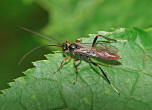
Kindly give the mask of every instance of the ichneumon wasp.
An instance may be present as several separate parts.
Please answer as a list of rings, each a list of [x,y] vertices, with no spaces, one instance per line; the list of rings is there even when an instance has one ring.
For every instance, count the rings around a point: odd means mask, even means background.
[[[100,66],[100,65],[91,60],[90,56],[91,57],[102,59],[111,60],[116,60],[120,59],[120,56],[116,54],[118,53],[116,51],[112,51],[109,47],[104,47],[104,44],[102,47],[102,43],[100,47],[95,47],[95,45],[97,41],[98,38],[101,37],[109,41],[117,42],[119,40],[112,39],[102,35],[96,35],[93,41],[91,46],[87,46],[82,43],[78,40],[75,41],[75,43],[71,43],[70,41],[66,40],[67,41],[61,44],[58,43],[45,36],[40,34],[40,33],[35,32],[29,29],[24,27],[19,27],[24,30],[32,33],[52,42],[52,43],[56,43],[53,45],[48,45],[37,47],[33,49],[24,55],[20,61],[19,64],[25,59],[25,57],[34,51],[38,49],[43,48],[49,46],[56,46],[62,48],[63,52],[67,52],[69,53],[69,57],[68,55],[65,59],[64,58],[60,64],[59,68],[54,73],[54,74],[58,72],[62,67],[65,61],[69,59],[73,56],[79,56],[79,58],[73,60],[73,63],[76,70],[76,77],[75,81],[77,81],[78,74],[78,70],[76,64],[76,62],[82,59],[82,57],[85,57],[88,62],[93,65],[100,69],[101,73],[102,73],[103,77],[107,82],[114,90],[119,96],[120,93],[113,85],[108,78],[106,74]]]

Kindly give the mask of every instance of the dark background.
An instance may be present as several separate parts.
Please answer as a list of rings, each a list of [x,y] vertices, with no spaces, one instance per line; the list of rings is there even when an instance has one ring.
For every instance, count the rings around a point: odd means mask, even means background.
[[[22,65],[18,66],[18,63],[22,56],[29,50],[40,45],[40,43],[36,40],[31,37],[31,34],[20,29],[19,26],[25,26],[30,28],[34,30],[38,30],[42,28],[48,21],[48,13],[41,7],[36,3],[29,4],[25,4],[20,0],[13,0],[15,1],[9,0],[1,0],[0,3],[0,14],[1,12],[0,19],[0,68],[0,89],[4,89],[8,87],[7,83],[13,81],[13,79],[23,75],[21,72],[30,67],[32,67],[31,61],[39,59],[43,59],[43,55],[44,53],[48,53],[46,49],[42,49],[32,54],[24,61]]]

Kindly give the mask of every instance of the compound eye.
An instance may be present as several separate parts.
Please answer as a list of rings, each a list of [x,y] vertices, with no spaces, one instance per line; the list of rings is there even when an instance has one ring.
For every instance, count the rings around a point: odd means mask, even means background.
[[[62,47],[63,51],[68,50],[68,48],[67,44],[63,44]]]
[[[65,44],[65,48],[67,51],[68,47],[67,44]]]

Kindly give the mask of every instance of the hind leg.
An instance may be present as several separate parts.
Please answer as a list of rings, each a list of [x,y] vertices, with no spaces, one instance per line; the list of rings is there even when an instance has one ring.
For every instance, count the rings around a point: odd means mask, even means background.
[[[88,57],[87,58],[91,64],[92,64],[98,68],[99,68],[101,72],[103,75],[103,77],[107,82],[114,90],[119,96],[120,94],[120,93],[112,84],[108,78],[106,74],[100,66],[101,65],[97,64],[94,62]]]
[[[93,48],[99,36],[100,37],[101,37],[109,41],[113,41],[116,42],[117,40],[109,38],[103,35],[96,35],[96,36],[93,41],[92,46]]]

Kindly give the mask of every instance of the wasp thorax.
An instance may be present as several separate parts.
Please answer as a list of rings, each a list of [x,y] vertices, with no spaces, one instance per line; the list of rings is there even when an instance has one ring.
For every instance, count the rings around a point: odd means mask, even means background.
[[[77,48],[78,46],[74,43],[69,46],[69,50],[73,50]]]

